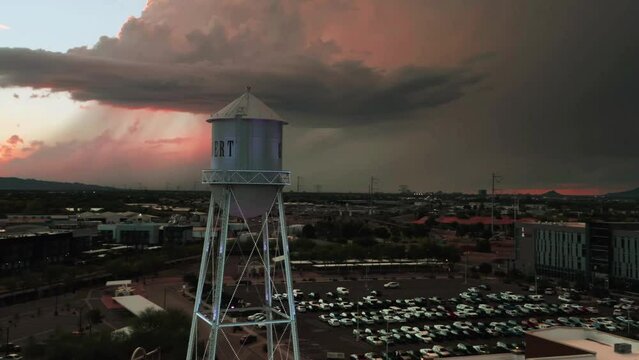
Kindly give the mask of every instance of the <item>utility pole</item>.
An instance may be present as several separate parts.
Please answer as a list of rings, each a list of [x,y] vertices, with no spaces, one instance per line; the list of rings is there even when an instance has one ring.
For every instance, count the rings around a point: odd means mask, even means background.
[[[464,252],[465,258],[465,263],[464,270],[465,268],[464,279],[464,284],[467,284],[468,266],[468,251],[466,251]]]
[[[494,222],[495,202],[495,184],[500,182],[502,180],[502,176],[500,176],[494,173],[492,173],[492,181],[491,202],[491,237],[494,233]]]
[[[372,214],[373,202],[373,195],[377,190],[377,186],[379,181],[380,180],[372,176],[370,177],[369,188],[369,214]]]
[[[357,314],[356,321],[357,332],[356,337],[356,341],[359,341],[360,339],[360,335],[359,318],[360,318],[359,307],[358,302],[356,305],[356,310]]]
[[[630,337],[630,325],[631,321],[630,314],[630,307],[628,307],[627,312],[627,317],[626,321],[628,326],[628,337]]]
[[[6,355],[10,354],[9,353],[9,347],[10,331],[11,321],[10,319],[6,328],[6,341],[5,345]]]
[[[388,350],[389,344],[389,334],[388,336],[389,330],[389,323],[387,319],[386,322],[386,341],[385,339],[386,347],[386,358],[388,358],[388,354],[389,348]]]
[[[517,196],[518,195],[515,195],[514,202],[514,207],[513,211],[514,211],[513,231],[513,241],[514,241],[516,234],[517,225],[516,224],[519,207],[519,200]]]

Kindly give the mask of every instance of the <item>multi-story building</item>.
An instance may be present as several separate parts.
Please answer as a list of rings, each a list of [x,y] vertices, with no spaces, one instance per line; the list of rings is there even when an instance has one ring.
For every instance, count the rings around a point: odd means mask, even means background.
[[[13,232],[0,234],[0,273],[18,271],[18,270],[44,266],[48,264],[63,262],[71,255],[71,245],[73,241],[73,235],[71,231],[48,231],[26,232]]]
[[[515,241],[515,268],[527,275],[533,275],[562,278],[575,281],[579,276],[584,276],[587,266],[587,254],[586,225],[582,223],[518,223]]]
[[[544,224],[542,223],[535,227],[533,235],[534,241],[535,264],[537,275],[561,278],[572,281],[577,280],[580,276],[584,276],[587,266],[587,245],[585,223],[560,223]]]
[[[639,288],[639,223],[589,222],[591,223],[518,223],[515,239],[515,268],[527,275],[559,278],[571,281],[582,279],[590,283],[595,287],[608,288]]]
[[[185,244],[193,241],[193,226],[187,225],[177,225],[157,223],[147,223],[142,222],[138,223],[98,224],[98,230],[104,237],[106,241],[111,241],[115,243],[141,248],[149,245],[170,244]]]
[[[156,245],[160,243],[160,229],[163,224],[153,223],[118,223],[116,224],[102,224],[98,225],[98,231],[104,235],[106,241],[112,241],[119,244],[140,247],[151,245]]]
[[[533,330],[525,333],[526,351],[525,358],[530,360],[539,359],[559,359],[566,360],[570,359],[589,360],[616,360],[635,359],[639,358],[639,341],[628,338],[599,331],[592,329],[560,327],[550,327],[552,328]]]
[[[639,223],[609,222],[593,222],[588,224],[590,266],[588,275],[588,279],[597,287],[632,288],[636,289],[639,285],[639,278],[636,271],[639,264]]]
[[[627,284],[633,287],[639,286],[639,231],[635,230],[619,230],[614,232],[613,237],[613,266],[611,274],[614,280],[618,282]]]

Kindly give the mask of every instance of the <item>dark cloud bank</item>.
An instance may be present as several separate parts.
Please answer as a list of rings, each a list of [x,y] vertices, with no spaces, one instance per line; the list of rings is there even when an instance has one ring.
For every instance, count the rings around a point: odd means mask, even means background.
[[[334,60],[348,50],[331,41],[308,41],[308,30],[296,6],[283,6],[280,2],[248,3],[195,1],[188,6],[169,1],[150,6],[139,19],[131,18],[123,27],[118,38],[103,37],[94,47],[71,49],[65,54],[34,50],[0,48],[0,86],[28,86],[69,92],[77,100],[95,100],[124,107],[149,107],[209,113],[236,96],[249,83],[257,94],[281,113],[295,115],[295,124],[334,127],[362,124],[367,126],[338,133],[342,141],[320,151],[304,152],[305,144],[299,144],[300,155],[289,161],[292,168],[303,175],[312,174],[327,188],[365,189],[365,177],[374,174],[385,179],[387,191],[402,183],[425,190],[471,190],[487,186],[490,172],[496,171],[506,176],[508,187],[550,187],[564,183],[605,188],[635,187],[639,182],[639,57],[639,1],[533,1],[512,2],[506,1],[455,2],[424,1],[418,3],[424,13],[435,11],[452,25],[450,29],[430,29],[428,22],[414,24],[416,32],[441,33],[441,42],[424,45],[424,52],[435,52],[455,41],[461,47],[479,43],[483,51],[444,67],[407,63],[390,70],[377,69],[357,60]],[[326,163],[342,175],[337,181],[314,168]],[[469,7],[474,13],[472,27],[456,22]],[[303,136],[305,131],[292,127],[293,136]],[[189,22],[207,24],[199,28],[188,27]],[[457,28],[463,29],[461,38],[452,35]]]

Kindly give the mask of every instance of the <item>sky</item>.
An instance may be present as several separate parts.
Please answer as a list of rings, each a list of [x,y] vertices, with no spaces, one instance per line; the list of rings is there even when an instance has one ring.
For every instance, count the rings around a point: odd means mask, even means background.
[[[58,1],[10,0],[0,2],[0,175],[140,188],[194,188],[210,162],[210,128],[204,119],[243,93],[245,86],[285,118],[284,166],[302,179],[302,190],[367,191],[370,176],[377,178],[379,191],[395,191],[403,184],[416,191],[474,191],[489,188],[493,171],[504,178],[498,186],[500,192],[538,193],[552,189],[569,194],[597,194],[639,187],[639,165],[639,65],[639,2],[580,0],[549,1],[451,0],[271,0],[258,2],[245,0],[63,0]]]

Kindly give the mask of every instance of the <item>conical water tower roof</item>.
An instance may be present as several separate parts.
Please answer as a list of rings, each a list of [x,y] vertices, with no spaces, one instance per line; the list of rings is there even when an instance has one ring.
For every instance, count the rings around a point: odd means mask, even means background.
[[[210,122],[222,119],[233,119],[238,118],[272,120],[286,122],[278,114],[258,98],[250,92],[250,87],[248,87],[246,92],[212,115],[208,121]]]

